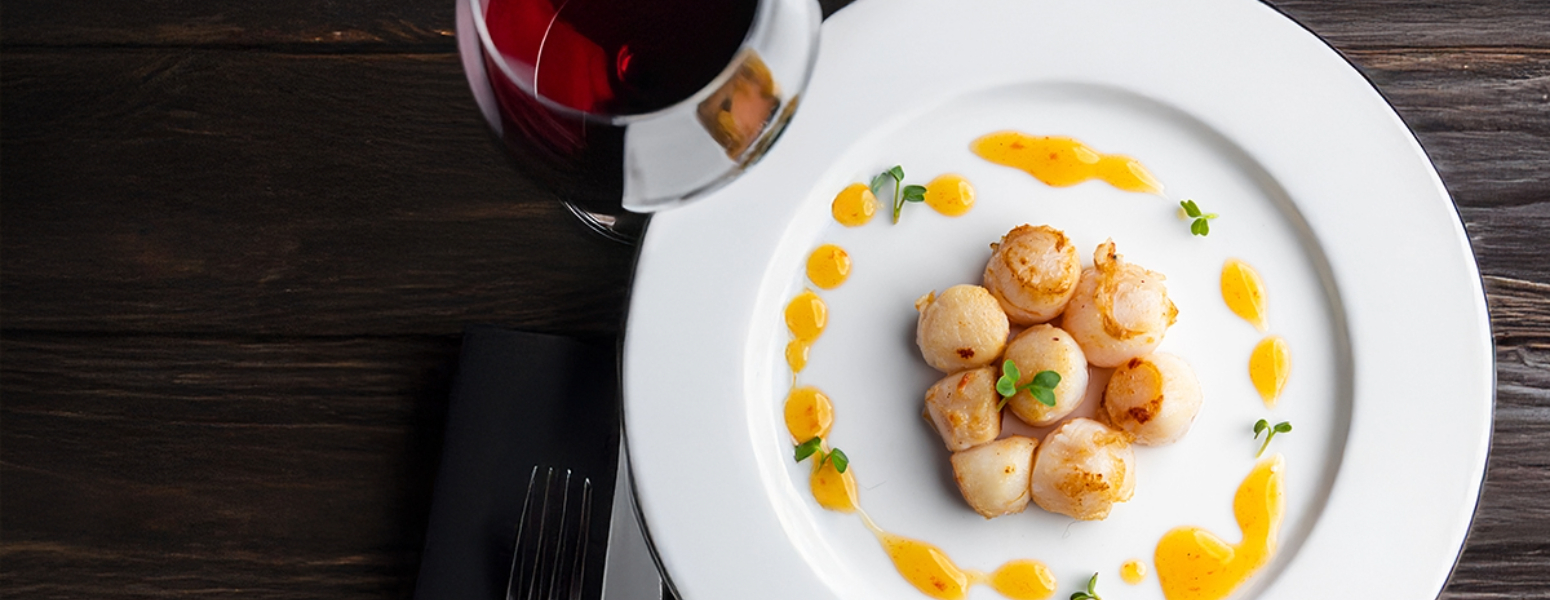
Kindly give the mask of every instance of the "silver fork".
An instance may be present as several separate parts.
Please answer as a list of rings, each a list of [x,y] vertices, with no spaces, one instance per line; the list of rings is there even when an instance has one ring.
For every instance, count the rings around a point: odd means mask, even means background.
[[[586,557],[590,526],[592,484],[588,478],[570,470],[535,466],[531,472],[521,514],[517,524],[513,555],[506,595],[506,600],[580,600],[586,580]]]

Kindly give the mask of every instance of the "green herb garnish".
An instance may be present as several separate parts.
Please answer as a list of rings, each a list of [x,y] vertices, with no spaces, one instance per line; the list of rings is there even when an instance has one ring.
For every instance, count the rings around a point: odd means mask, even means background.
[[[1017,381],[1022,377],[1020,371],[1010,359],[1003,362],[1003,374],[996,383],[996,391],[1003,397],[998,405],[998,410],[1004,406],[1010,398],[1022,390],[1028,390],[1033,397],[1046,406],[1053,407],[1057,403],[1053,391],[1061,380],[1060,375],[1053,371],[1047,370],[1037,373],[1029,383],[1021,387],[1017,386]]]
[[[1254,426],[1254,438],[1257,440],[1260,434],[1268,429],[1269,432],[1256,455],[1256,459],[1260,457],[1268,446],[1272,438],[1278,433],[1284,433],[1292,431],[1292,425],[1288,422],[1282,422],[1271,426],[1266,419],[1259,419]]]
[[[1070,600],[1103,600],[1096,594],[1096,582],[1098,577],[1098,573],[1094,573],[1087,584],[1085,591],[1079,591],[1074,593],[1070,596]]]
[[[1204,236],[1208,235],[1210,229],[1208,221],[1219,217],[1216,213],[1203,213],[1198,206],[1193,200],[1183,200],[1180,204],[1188,216],[1193,219],[1190,228],[1191,233],[1198,236]]]
[[[837,448],[827,453],[822,451],[822,437],[814,437],[795,447],[794,458],[797,463],[815,455],[817,456],[816,468],[821,468],[826,461],[832,462],[837,473],[844,473],[848,467],[848,456],[841,450]]]
[[[869,187],[875,196],[883,197],[882,191],[891,181],[893,185],[892,204],[892,219],[894,223],[898,222],[904,204],[908,202],[924,202],[926,187],[919,185],[903,185],[904,171],[900,165],[895,166],[879,174],[872,179]]]
[[[820,451],[820,447],[823,439],[819,437],[814,437],[795,447],[795,461],[800,462]]]
[[[848,467],[848,458],[842,450],[836,448],[827,455],[825,459],[833,463],[835,470],[839,473],[844,473]],[[823,464],[820,461],[820,466]]]

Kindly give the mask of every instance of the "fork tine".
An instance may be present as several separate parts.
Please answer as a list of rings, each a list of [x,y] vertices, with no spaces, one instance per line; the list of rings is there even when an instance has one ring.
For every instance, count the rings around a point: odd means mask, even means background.
[[[559,580],[562,566],[567,562],[563,559],[566,538],[567,516],[570,503],[570,485],[572,473],[568,468],[564,474],[559,490],[560,497],[558,518],[553,520],[555,526],[554,533],[546,540],[552,542],[552,547],[545,555],[551,558],[546,589],[542,597],[551,600],[558,600]]]
[[[543,598],[542,581],[542,572],[544,564],[544,559],[550,554],[546,550],[550,539],[555,535],[551,516],[551,502],[554,488],[555,470],[552,466],[546,470],[543,493],[543,509],[539,516],[540,520],[532,564],[534,568],[530,571],[528,589],[526,598],[530,600],[537,600]]]
[[[585,579],[585,556],[590,536],[591,490],[590,478],[583,478],[581,484],[581,505],[579,513],[579,526],[576,536],[575,552],[570,570],[571,580],[569,600],[581,600]]]
[[[585,590],[587,564],[586,555],[590,536],[592,489],[590,479],[567,469],[562,473],[556,468],[535,466],[530,474],[528,488],[518,523],[506,600],[581,600]],[[538,477],[542,468],[543,478]]]
[[[535,465],[530,472],[530,476],[518,521],[506,594],[506,600],[520,600],[516,594],[523,580],[522,571],[523,560],[524,535],[528,530],[527,524],[533,504],[534,489],[536,484],[539,467]]]

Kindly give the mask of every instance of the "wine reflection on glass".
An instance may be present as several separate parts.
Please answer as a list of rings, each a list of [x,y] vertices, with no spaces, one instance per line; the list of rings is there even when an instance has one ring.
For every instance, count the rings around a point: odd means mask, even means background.
[[[792,116],[816,55],[819,9],[816,0],[492,0],[458,0],[459,47],[471,87],[483,113],[523,173],[558,196],[587,225],[612,239],[633,240],[648,214],[700,197],[728,182],[761,158]]]

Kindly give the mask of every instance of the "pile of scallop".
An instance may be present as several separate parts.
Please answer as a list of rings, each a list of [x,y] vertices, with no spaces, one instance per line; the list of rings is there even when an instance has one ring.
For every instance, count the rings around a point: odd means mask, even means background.
[[[948,374],[925,392],[925,412],[950,452],[955,479],[966,502],[986,519],[1023,511],[1031,500],[1043,509],[1083,520],[1106,519],[1114,503],[1130,500],[1135,488],[1135,460],[1132,444],[1163,445],[1177,441],[1187,432],[1201,405],[1201,388],[1190,366],[1177,356],[1155,351],[1178,312],[1168,297],[1163,275],[1124,261],[1111,239],[1097,246],[1093,267],[1082,269],[1076,248],[1062,231],[1046,226],[1021,225],[1010,231],[996,244],[983,276],[983,286],[959,285],[918,299],[917,343],[927,364]],[[1033,428],[1060,424],[1040,440],[1018,435],[1002,436],[1002,407]],[[1054,406],[1047,406],[1025,388],[1043,371],[1053,371],[1061,379],[1052,389]],[[1086,399],[1091,367],[1114,369],[1101,398]],[[1015,393],[1003,400],[996,383],[1006,372],[1002,361],[1011,361],[1020,375]],[[1088,400],[1100,402],[1096,419],[1066,417]]]

